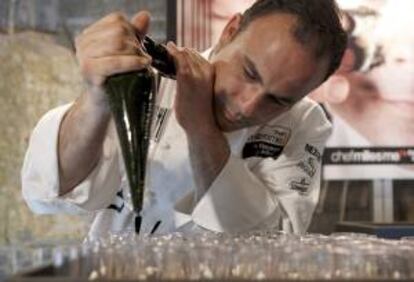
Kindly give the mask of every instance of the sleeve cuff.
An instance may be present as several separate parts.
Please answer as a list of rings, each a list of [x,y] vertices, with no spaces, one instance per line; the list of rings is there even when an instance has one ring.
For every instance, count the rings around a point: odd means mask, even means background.
[[[52,201],[57,198],[59,193],[59,185],[58,162],[56,153],[59,128],[62,120],[68,110],[72,104],[68,104],[52,110],[42,117],[34,129],[32,133],[22,169],[21,175],[22,179],[22,190],[23,196],[32,210],[39,213],[54,213],[61,204]]]
[[[191,208],[192,193],[187,195],[178,202],[175,207],[176,213],[176,225],[178,226],[186,223],[191,220],[198,225],[206,229],[218,232],[235,233],[248,231],[258,225],[272,215],[277,208],[277,205],[272,198],[271,193],[250,171],[242,160],[231,155],[225,166],[206,193],[193,209]]]
[[[97,167],[82,183],[69,193],[63,196],[59,196],[59,179],[57,147],[59,130],[61,122],[66,113],[72,104],[68,104],[57,108],[47,113],[39,122],[36,126],[31,136],[21,173],[22,183],[22,194],[31,210],[37,213],[44,214],[61,213],[78,214],[84,212],[98,209],[108,203],[108,193],[96,193],[97,195],[93,200],[91,196],[95,181],[110,185],[115,189],[119,189],[115,182],[120,182],[119,177],[110,178],[116,170],[116,162],[112,161],[105,161],[109,158],[113,158],[111,144],[104,144],[104,154]]]

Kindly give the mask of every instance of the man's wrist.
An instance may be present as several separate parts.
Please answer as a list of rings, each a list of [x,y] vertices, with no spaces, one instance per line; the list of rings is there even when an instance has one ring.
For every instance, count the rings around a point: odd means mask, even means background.
[[[209,188],[225,165],[231,153],[230,147],[226,138],[222,131],[216,126],[199,126],[198,128],[194,128],[186,131],[187,139],[189,147],[191,164],[192,166],[196,186],[195,193],[195,203],[199,201]]]
[[[202,138],[203,139],[221,136],[224,138],[224,135],[218,127],[214,122],[215,121],[203,120],[199,120],[199,121],[191,123],[190,125],[183,127],[188,139],[189,138],[194,139],[198,139]]]
[[[92,87],[88,87],[88,88],[81,99],[81,103],[83,104],[83,108],[87,110],[88,112],[92,112],[101,117],[105,119],[105,118],[109,118],[111,113],[108,98],[103,87],[98,87],[94,86]]]

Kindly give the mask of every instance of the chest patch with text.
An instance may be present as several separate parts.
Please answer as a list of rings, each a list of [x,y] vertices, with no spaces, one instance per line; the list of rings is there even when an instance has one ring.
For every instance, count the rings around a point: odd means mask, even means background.
[[[264,127],[262,131],[253,135],[249,137],[244,147],[242,152],[242,156],[244,159],[252,157],[269,158],[277,159],[281,154],[283,150],[289,139],[291,130],[287,128],[279,126]]]

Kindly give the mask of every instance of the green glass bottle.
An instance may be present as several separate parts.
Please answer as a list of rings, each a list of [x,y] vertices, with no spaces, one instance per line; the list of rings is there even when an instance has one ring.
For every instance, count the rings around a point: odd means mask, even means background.
[[[154,110],[156,91],[156,81],[154,72],[150,67],[142,70],[114,75],[108,78],[105,84],[105,88],[116,127],[130,189],[131,197],[134,210],[136,214],[135,230],[139,234],[141,223],[141,217],[140,213],[142,209],[145,185],[146,166],[151,134],[151,126]],[[149,37],[145,37],[142,41],[144,46],[144,50],[150,54],[153,59],[152,66],[157,69],[161,75],[171,78],[175,78],[175,66],[172,59],[163,45],[154,43]]]

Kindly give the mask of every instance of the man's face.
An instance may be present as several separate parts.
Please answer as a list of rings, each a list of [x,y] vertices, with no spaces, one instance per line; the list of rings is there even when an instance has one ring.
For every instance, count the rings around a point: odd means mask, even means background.
[[[237,19],[233,18],[234,23],[230,22],[222,34],[219,45],[210,59],[216,71],[214,108],[217,123],[223,131],[231,131],[265,123],[287,111],[297,102],[322,82],[328,67],[328,59],[315,60],[311,48],[302,45],[292,36],[292,30],[296,21],[296,17],[285,14],[273,14],[258,18],[249,24],[246,29],[236,35],[235,31],[238,27]]]

